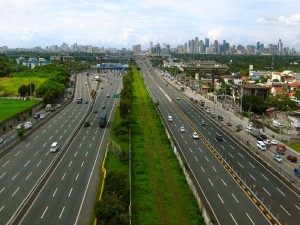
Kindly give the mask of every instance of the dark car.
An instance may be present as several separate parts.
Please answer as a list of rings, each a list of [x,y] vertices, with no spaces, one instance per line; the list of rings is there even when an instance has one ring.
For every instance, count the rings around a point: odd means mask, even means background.
[[[263,139],[267,139],[267,136],[265,134],[261,133],[260,135]]]
[[[97,113],[98,111],[98,109],[94,109],[94,113]]]
[[[297,157],[293,155],[288,155],[287,157],[287,161],[288,159],[291,163],[292,162],[296,163],[297,161]]]
[[[84,123],[84,127],[89,127],[90,125],[89,121],[85,121]]]
[[[34,119],[36,119],[40,118],[40,113],[39,115],[38,113],[34,115]]]

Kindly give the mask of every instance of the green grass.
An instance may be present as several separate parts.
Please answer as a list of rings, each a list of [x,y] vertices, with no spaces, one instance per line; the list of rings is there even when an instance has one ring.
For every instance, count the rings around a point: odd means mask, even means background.
[[[39,103],[40,103],[40,101],[34,100],[29,100],[23,101],[25,100],[9,99],[0,99],[0,122],[2,122],[7,119],[25,110],[29,109],[33,106]]]
[[[132,158],[133,188],[132,192],[133,200],[133,213],[134,217],[133,224],[145,225],[152,224],[204,224],[197,204],[186,182],[177,160],[173,153],[165,131],[156,112],[154,104],[151,100],[146,90],[142,78],[134,68],[134,97],[132,113],[135,123],[132,128],[132,142],[133,146]]]
[[[18,95],[18,90],[21,85],[27,85],[31,83],[31,82],[35,84],[35,88],[37,89],[38,88],[40,84],[45,83],[43,82],[47,80],[47,78],[33,77],[3,77],[5,78],[0,78],[0,94],[1,96],[4,92],[6,93],[10,93],[14,95]]]

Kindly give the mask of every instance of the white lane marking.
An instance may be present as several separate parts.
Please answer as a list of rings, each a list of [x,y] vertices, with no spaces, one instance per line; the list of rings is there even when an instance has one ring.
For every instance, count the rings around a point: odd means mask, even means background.
[[[74,156],[75,158],[78,152],[77,150],[76,153],[75,152]]]
[[[4,205],[0,208],[0,212],[3,210],[4,206]]]
[[[87,129],[86,134],[88,134],[89,130],[88,131]]]
[[[198,162],[198,160],[196,156],[194,156],[197,162]]]
[[[194,139],[194,143],[197,144],[197,143]]]
[[[191,148],[189,148],[190,152],[192,153],[193,152]]]
[[[32,174],[32,172],[30,172],[28,176],[27,175],[26,179],[27,181]]]
[[[94,135],[93,138],[93,142],[95,138],[95,137]]]
[[[247,212],[246,214],[247,216],[253,225],[255,225],[255,224],[251,218],[248,214]]]
[[[235,224],[238,225],[235,219],[231,213],[230,214],[230,215]]]
[[[68,128],[70,128],[71,124],[69,124]]]
[[[268,179],[264,174],[261,174],[267,181]]]
[[[244,157],[241,153],[238,153],[243,159]]]
[[[300,210],[300,207],[297,205],[294,206],[299,210]],[[1,192],[0,191],[0,193],[1,193]]]
[[[244,168],[244,166],[239,162],[236,163],[240,165],[240,167]]]
[[[201,153],[203,152],[200,147],[199,150]]]
[[[61,180],[64,180],[66,173],[67,172],[65,172]]]
[[[48,206],[47,206],[44,211],[41,217],[42,220],[48,208]]]
[[[38,154],[39,150],[33,155],[36,156]]]
[[[62,137],[61,135],[59,138],[59,141]]]
[[[233,155],[231,153],[227,153],[232,157],[233,159]]]
[[[254,169],[255,167],[251,162],[248,162]]]
[[[43,147],[45,147],[47,143],[44,143]]]
[[[282,195],[286,196],[277,186],[276,188]]]
[[[42,133],[43,133],[47,130],[43,130]]]
[[[30,162],[30,160],[28,160],[26,164],[23,166],[26,167]]]
[[[263,186],[263,190],[271,197],[271,195]]]
[[[30,144],[29,142],[25,147],[27,148]]]
[[[5,162],[2,166],[3,167],[7,165],[10,161],[9,160]]]
[[[72,162],[71,160],[68,166],[69,168],[71,166]]]
[[[80,143],[79,147],[81,147],[82,143]]]
[[[0,177],[0,180],[6,173],[5,171]]]
[[[290,216],[291,216],[289,212],[281,205],[279,206]]]
[[[69,194],[68,195],[68,199],[70,197],[72,192],[73,188],[71,188]]]
[[[75,181],[77,181],[79,174],[80,173],[78,173],[75,179]]]
[[[232,195],[234,199],[235,199],[238,204],[239,202],[235,195],[233,193]]]
[[[205,173],[205,171],[203,167],[201,166],[202,171]]]
[[[224,204],[224,202],[220,195],[218,193],[218,196],[222,203]]]
[[[229,146],[233,149],[235,148],[231,145]]]
[[[18,187],[14,192],[12,195],[13,198],[15,194],[16,194],[20,187]]]
[[[52,136],[48,139],[50,140],[54,137]]]
[[[0,194],[4,191],[5,187],[3,187],[0,192]]]
[[[38,167],[42,161],[40,160],[38,164],[35,166]]]
[[[97,129],[95,132],[95,134],[97,134],[98,128]]]
[[[63,124],[59,127],[62,128],[64,125]]]
[[[89,148],[91,148],[91,142],[89,145]]]
[[[59,218],[60,220],[62,216],[65,208],[65,205],[61,211]]]
[[[85,157],[87,157],[88,153],[89,152],[86,152]]]
[[[224,149],[226,148],[222,145],[219,145]]]
[[[205,156],[205,158],[208,162],[210,160]]]
[[[56,130],[55,133],[56,133],[60,130]]]
[[[227,185],[223,179],[221,177],[221,180],[226,187]]]
[[[215,172],[217,172],[217,171],[213,165],[212,167]]]
[[[214,186],[211,180],[210,179],[209,177],[208,179],[209,181],[212,186]]]
[[[253,175],[249,173],[250,176],[253,180],[257,181],[256,180],[253,176]]]
[[[17,156],[21,151],[19,151],[13,156]]]
[[[188,145],[186,140],[185,143],[187,145]]]
[[[84,163],[84,161],[82,161],[81,167],[83,167]]]
[[[67,131],[67,129],[63,131],[65,132],[64,133],[68,132]]]
[[[54,197],[58,189],[58,186],[53,193],[52,197]]]

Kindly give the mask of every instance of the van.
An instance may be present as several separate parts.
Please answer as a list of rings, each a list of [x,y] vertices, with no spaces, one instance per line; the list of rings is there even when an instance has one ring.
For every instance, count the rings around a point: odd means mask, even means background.
[[[267,150],[265,143],[262,141],[257,141],[257,146],[260,150],[265,151]]]
[[[172,122],[172,116],[168,116],[168,121],[171,122]]]
[[[51,146],[50,147],[50,152],[56,152],[58,149],[58,142],[53,142]]]
[[[221,141],[223,140],[222,135],[221,135],[217,133],[216,136],[216,140]]]

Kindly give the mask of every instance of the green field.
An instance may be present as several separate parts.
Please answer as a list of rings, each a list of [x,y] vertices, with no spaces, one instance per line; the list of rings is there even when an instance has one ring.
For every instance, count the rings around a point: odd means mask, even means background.
[[[134,81],[134,97],[132,113],[134,124],[132,127],[132,170],[133,186],[132,188],[133,204],[132,208],[133,212],[133,224],[145,225],[154,224],[183,224],[204,224],[199,208],[187,184],[178,162],[171,149],[170,144],[154,105],[147,92],[142,78],[139,74],[137,70],[133,67]]]
[[[29,109],[33,106],[41,102],[42,101],[33,100],[29,100],[23,101],[25,100],[9,99],[1,99],[0,97],[0,122],[2,122],[7,119],[25,110]]]
[[[38,88],[40,84],[45,83],[43,82],[47,80],[47,78],[33,77],[3,77],[5,78],[0,78],[0,96],[4,94],[5,93],[10,93],[10,95],[18,95],[18,90],[21,85],[27,85],[31,83],[31,82],[35,84],[35,88],[37,89]]]

